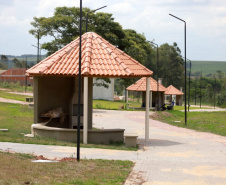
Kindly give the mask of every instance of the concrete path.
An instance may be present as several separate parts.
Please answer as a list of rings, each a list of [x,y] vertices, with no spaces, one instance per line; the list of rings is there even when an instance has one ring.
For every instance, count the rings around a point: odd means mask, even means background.
[[[134,111],[130,112],[124,111],[94,110],[93,116],[94,127],[101,128],[125,128],[127,133],[132,132],[137,132],[139,136],[139,141],[140,150],[136,152],[132,151],[122,151],[87,148],[81,148],[81,157],[88,159],[110,159],[131,160],[135,162],[135,165],[133,170],[125,184],[142,184],[165,185],[221,185],[226,184],[226,137],[224,137],[208,133],[203,133],[194,131],[187,129],[175,127],[161,122],[155,121],[150,119],[150,138],[149,142],[144,142],[144,112],[138,111]],[[7,151],[12,151],[24,153],[31,153],[37,155],[42,155],[51,158],[71,157],[76,155],[76,148],[74,147],[53,146],[7,143],[2,142],[0,145],[0,150]]]
[[[8,99],[0,97],[0,102],[9,103],[13,103],[17,104],[28,105],[32,103],[30,102],[25,102],[17,100]]]

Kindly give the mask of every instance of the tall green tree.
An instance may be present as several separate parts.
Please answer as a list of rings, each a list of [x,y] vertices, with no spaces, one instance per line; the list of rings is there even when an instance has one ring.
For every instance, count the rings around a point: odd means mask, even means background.
[[[23,60],[21,61],[16,58],[15,57],[12,61],[14,65],[15,68],[26,68],[26,61]]]
[[[52,42],[47,42],[42,45],[42,49],[46,49],[49,55],[53,53],[69,43],[73,40],[79,36],[79,19],[80,11],[78,7],[57,7],[54,12],[54,15],[51,17],[39,17],[41,18],[34,17],[34,21],[30,23],[34,28],[29,31],[33,36],[37,37],[38,31],[40,38],[44,36],[49,36],[53,38]],[[120,24],[114,21],[112,14],[99,12],[95,14],[89,14],[88,19],[88,31],[94,31],[113,44],[120,47],[120,40],[124,37],[124,33]],[[83,14],[82,25],[83,23],[82,31],[84,34],[85,30],[86,14],[91,11],[89,8],[83,8]]]
[[[162,45],[161,45],[159,49],[159,77],[163,78],[163,83],[166,87],[170,85],[174,85],[177,89],[178,88],[183,85],[184,79],[184,60],[183,60],[181,55],[180,50],[176,43],[173,43],[173,45],[170,45],[166,43]]]
[[[6,70],[8,69],[8,59],[6,55],[1,55],[0,62],[0,68]]]

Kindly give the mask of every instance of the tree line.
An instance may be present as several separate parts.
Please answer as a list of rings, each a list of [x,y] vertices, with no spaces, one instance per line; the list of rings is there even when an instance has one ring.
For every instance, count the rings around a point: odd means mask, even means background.
[[[4,70],[8,70],[8,69],[13,67],[14,68],[29,68],[33,66],[34,64],[35,63],[24,60],[19,60],[18,58],[14,57],[11,62],[10,60],[9,60],[7,56],[2,54],[0,58],[0,69]],[[12,62],[12,66],[9,66],[9,63]]]
[[[201,73],[192,77],[190,83],[190,100],[191,104],[195,104],[199,105],[201,99],[201,104],[204,103],[202,104],[214,105],[222,107],[226,107],[226,76],[222,71],[218,70],[218,71],[210,76],[206,77],[207,76],[202,76]]]

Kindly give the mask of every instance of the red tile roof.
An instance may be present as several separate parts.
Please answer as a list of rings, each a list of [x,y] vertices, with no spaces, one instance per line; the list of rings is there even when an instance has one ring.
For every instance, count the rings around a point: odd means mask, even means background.
[[[184,93],[179,90],[172,85],[171,84],[168,88],[167,86],[167,90],[165,91],[165,95],[183,95]]]
[[[89,32],[82,35],[82,61],[81,72],[82,76],[105,77],[144,77],[149,76],[154,73],[148,69],[119,49],[107,41],[97,34],[93,32]],[[26,75],[30,76],[45,75],[50,76],[54,75],[67,76],[77,76],[79,68],[79,37],[67,45],[31,68],[27,70],[27,74]]]
[[[146,78],[144,77],[140,79],[136,82],[137,83],[130,85],[128,88],[127,86],[127,90],[136,91],[146,91]],[[157,91],[157,81],[150,77],[150,91]],[[166,88],[161,84],[159,84],[159,91],[163,91],[162,92],[166,91]]]

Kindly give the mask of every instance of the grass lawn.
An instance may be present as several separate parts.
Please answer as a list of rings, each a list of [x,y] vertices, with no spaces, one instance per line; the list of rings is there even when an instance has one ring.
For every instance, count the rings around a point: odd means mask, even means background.
[[[123,105],[125,110],[125,101],[123,100],[112,101],[102,100],[93,100],[93,108],[100,109],[104,109],[117,110],[121,109],[121,108]],[[141,107],[141,103],[137,102],[135,102],[129,101],[130,105],[130,107]]]
[[[48,138],[38,137],[37,136],[33,138],[25,137],[24,138],[24,134],[28,134],[31,133],[31,126],[33,123],[33,109],[29,109],[27,105],[14,104],[6,103],[0,103],[0,128],[3,129],[9,129],[9,131],[7,132],[0,132],[0,142],[10,142],[23,143],[38,144],[51,145],[72,146],[77,146],[77,144],[76,143],[60,141]],[[112,149],[123,150],[128,150],[135,151],[138,149],[136,148],[127,148],[123,143],[115,144],[114,143],[110,145],[85,144],[87,145],[81,144],[81,147],[96,148]]]
[[[184,110],[185,108],[185,106],[174,106],[174,110]],[[191,105],[189,109],[191,110],[192,109],[200,109],[200,107],[194,107]],[[201,109],[209,109],[211,108],[205,107],[201,107]],[[188,110],[188,109],[187,108],[187,110]]]
[[[205,132],[209,132],[220,135],[225,136],[226,136],[226,124],[225,119],[226,111],[212,112],[187,112],[187,125],[185,125],[184,120],[184,112],[183,112],[176,110],[173,110],[169,111],[155,112],[153,116],[151,116],[151,118],[177,126]],[[180,122],[174,122],[176,121],[182,121]]]
[[[33,156],[22,154],[13,154],[0,152],[1,165],[0,166],[0,184],[12,184],[16,185],[23,184],[74,184],[79,185],[114,184],[123,184],[131,171],[134,164],[130,161],[116,161],[104,160],[82,160],[79,162],[66,161],[62,162],[46,163],[36,163],[30,162],[35,159]]]
[[[0,97],[8,99],[17,100],[22,101],[26,101],[26,97],[30,97],[31,96],[23,95],[22,95],[10,93],[7,91],[0,90]]]

